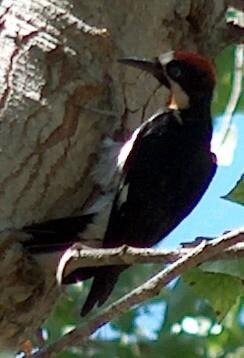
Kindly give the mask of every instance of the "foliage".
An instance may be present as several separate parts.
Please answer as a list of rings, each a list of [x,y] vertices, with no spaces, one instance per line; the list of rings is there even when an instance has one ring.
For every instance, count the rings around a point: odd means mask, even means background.
[[[232,190],[223,198],[227,198],[225,199],[238,203],[242,205],[244,205],[244,175],[243,175]]]

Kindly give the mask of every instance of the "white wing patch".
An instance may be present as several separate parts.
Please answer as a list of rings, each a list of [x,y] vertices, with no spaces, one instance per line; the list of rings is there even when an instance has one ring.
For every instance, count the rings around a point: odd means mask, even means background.
[[[127,200],[128,194],[129,184],[126,184],[126,186],[125,184],[120,192],[118,199],[118,206],[121,207],[123,203],[125,203]]]
[[[141,127],[137,128],[139,129],[136,129],[130,139],[130,140],[127,141],[121,149],[119,154],[118,157],[117,161],[117,165],[120,171],[122,169],[126,161],[128,156],[132,149],[138,135],[140,131]]]
[[[119,170],[123,170],[122,169],[127,159],[129,154],[133,148],[135,142],[141,130],[142,130],[152,121],[158,116],[167,112],[167,109],[163,108],[161,108],[154,114],[145,122],[138,128],[135,130],[131,137],[122,147],[118,156],[117,163]]]

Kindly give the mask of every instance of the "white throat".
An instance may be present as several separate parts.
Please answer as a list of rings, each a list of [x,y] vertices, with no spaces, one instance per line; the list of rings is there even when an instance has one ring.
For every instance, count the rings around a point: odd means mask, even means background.
[[[170,105],[169,103],[169,108],[172,109],[185,109],[189,108],[190,103],[189,102],[189,97],[177,82],[176,82],[171,79],[169,79],[169,80],[171,87],[171,91],[172,95]]]

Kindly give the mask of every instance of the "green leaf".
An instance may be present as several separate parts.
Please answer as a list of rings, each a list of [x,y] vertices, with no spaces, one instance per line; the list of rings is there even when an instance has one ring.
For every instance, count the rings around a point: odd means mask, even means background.
[[[80,353],[79,355],[70,351],[65,351],[63,352],[62,352],[58,354],[58,358],[80,358],[78,357],[82,358],[81,357]]]
[[[125,333],[130,334],[134,333],[135,329],[135,319],[137,315],[137,314],[136,310],[131,310],[120,316],[114,321],[113,320],[112,326],[113,328],[118,329],[122,332]]]
[[[235,46],[233,45],[227,48],[222,52],[220,57],[219,55],[215,60],[217,69],[217,80],[214,98],[212,105],[212,111],[215,116],[219,115],[224,112],[227,103],[229,99],[231,89],[232,77],[232,71],[234,63],[233,64]]]
[[[186,315],[198,316],[199,315],[211,315],[211,312],[209,308],[209,305],[199,304],[199,297],[194,290],[181,279],[179,279],[175,286],[170,292],[166,302],[168,303],[165,319],[165,323],[163,329],[170,331],[171,329],[172,323],[178,322],[182,320]],[[195,303],[198,302],[198,304]]]
[[[207,262],[201,265],[201,270],[205,272],[220,273],[227,274],[231,276],[237,277],[243,280],[244,280],[244,259],[235,259],[231,260],[218,260],[211,262]]]
[[[244,205],[244,175],[242,175],[242,176],[233,189],[225,196],[223,198],[233,202],[235,202],[239,204]]]
[[[155,346],[153,351],[149,353],[151,357],[164,358],[206,358],[206,356],[204,353],[204,340],[198,337],[192,336],[186,334],[174,335],[166,333],[159,338]]]
[[[218,319],[222,319],[230,309],[236,302],[237,298],[244,293],[244,289],[243,285],[242,280],[237,277],[232,276],[225,274],[220,273],[204,272],[200,269],[193,269],[186,272],[183,276],[184,280],[190,284],[197,293],[203,297],[209,300],[211,304],[214,309]]]
[[[231,94],[233,86],[234,61],[236,45],[231,45],[223,50],[219,56],[215,60],[217,71],[217,80],[214,98],[212,105],[212,113],[216,116],[222,114],[225,110]],[[239,111],[243,111],[244,107],[244,97],[242,94],[239,99],[238,104],[235,110],[235,112]]]

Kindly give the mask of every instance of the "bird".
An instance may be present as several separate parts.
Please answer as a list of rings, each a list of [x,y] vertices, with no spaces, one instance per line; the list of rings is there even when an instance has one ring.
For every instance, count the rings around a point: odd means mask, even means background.
[[[206,58],[196,53],[181,51],[171,51],[151,60],[134,58],[130,58],[119,60],[124,64],[136,67],[151,74],[163,85],[169,89],[170,95],[167,109],[156,114],[146,121],[133,135],[130,144],[126,147],[130,149],[122,166],[122,174],[111,212],[103,243],[103,248],[109,248],[125,244],[142,248],[153,246],[166,236],[189,214],[199,201],[206,190],[216,171],[216,158],[210,148],[212,132],[211,103],[215,82],[215,73],[213,63]],[[109,266],[96,269],[91,288],[81,313],[83,317],[96,305],[101,306],[111,294],[120,274],[128,266]]]
[[[168,89],[168,100],[166,108],[161,109],[135,130],[130,139],[121,150],[118,157],[119,180],[102,243],[102,248],[111,248],[127,245],[140,248],[145,248],[153,246],[163,239],[186,218],[198,203],[207,189],[215,174],[217,166],[216,157],[211,151],[212,126],[211,105],[216,80],[214,63],[206,57],[194,52],[182,50],[173,50],[150,59],[131,57],[120,59],[119,63],[131,66],[150,74],[158,80],[160,84]],[[63,278],[66,284],[93,278],[91,288],[81,311],[81,317],[86,316],[94,307],[103,305],[110,295],[120,275],[129,266],[125,265],[111,265],[109,266],[77,269]],[[88,216],[88,224],[94,220],[94,216]],[[32,227],[28,231],[33,234]],[[66,232],[63,238],[65,240]]]

